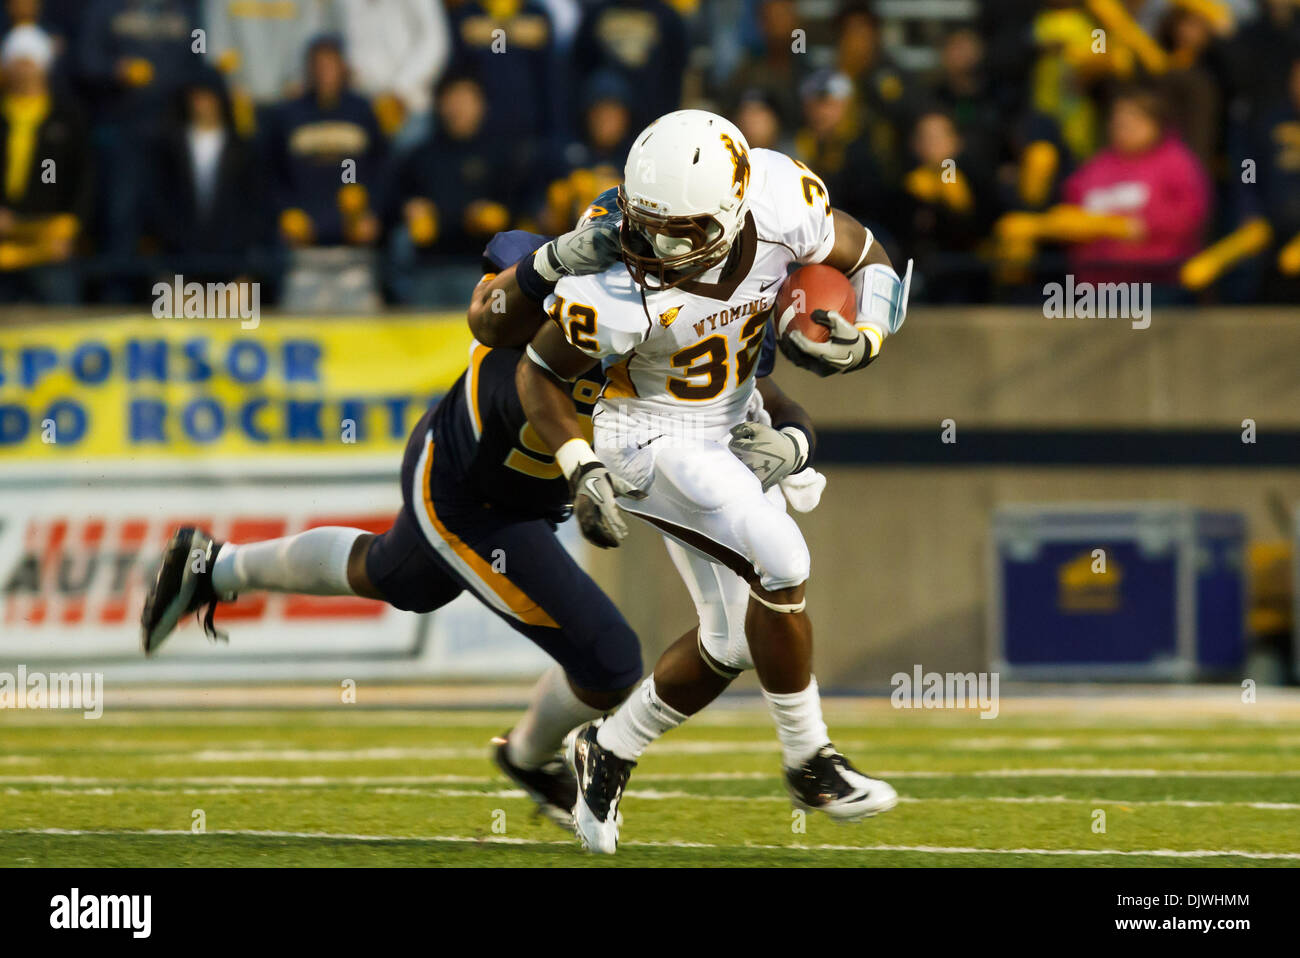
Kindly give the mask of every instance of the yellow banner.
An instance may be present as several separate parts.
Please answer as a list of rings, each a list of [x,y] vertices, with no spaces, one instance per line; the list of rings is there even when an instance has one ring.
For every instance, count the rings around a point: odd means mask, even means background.
[[[451,386],[466,366],[471,337],[462,314],[357,319],[264,317],[255,329],[242,329],[238,321],[151,318],[44,323],[16,327],[0,326],[0,462],[99,459],[236,457],[393,452],[403,447],[407,434],[431,402]]]

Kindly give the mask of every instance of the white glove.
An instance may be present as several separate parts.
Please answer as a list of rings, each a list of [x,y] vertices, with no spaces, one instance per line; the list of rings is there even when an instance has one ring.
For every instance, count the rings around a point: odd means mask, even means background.
[[[829,330],[829,338],[824,342],[815,342],[797,330],[790,330],[777,341],[783,354],[796,365],[815,372],[824,377],[853,370],[863,366],[873,358],[879,342],[873,343],[865,331],[852,325],[836,311],[818,310],[812,314],[812,319]]]
[[[607,467],[598,461],[585,463],[570,478],[570,486],[574,500],[574,509],[582,533],[589,541],[602,548],[615,548],[628,536],[628,527],[615,500],[621,495],[636,499],[645,498],[646,494],[611,472]]]
[[[533,265],[537,273],[547,282],[554,283],[563,275],[588,275],[602,272],[621,260],[621,245],[618,225],[612,222],[591,220],[541,246],[534,255]]]
[[[801,429],[789,425],[779,430],[757,422],[745,422],[737,425],[730,432],[729,449],[760,479],[764,492],[785,477],[803,467],[809,456],[808,436]]]
[[[797,473],[789,475],[780,481],[780,489],[790,506],[796,511],[802,513],[810,512],[818,506],[827,482],[826,477],[809,466]]]

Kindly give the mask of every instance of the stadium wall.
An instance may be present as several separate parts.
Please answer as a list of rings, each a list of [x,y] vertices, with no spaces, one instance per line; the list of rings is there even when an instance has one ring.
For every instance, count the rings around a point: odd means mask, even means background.
[[[1002,502],[1169,499],[1244,513],[1255,538],[1283,539],[1300,494],[1300,315],[1294,310],[1157,311],[1146,330],[1122,320],[1048,320],[1035,310],[918,310],[875,367],[851,377],[822,380],[781,364],[778,380],[808,407],[823,434],[820,463],[830,482],[821,508],[800,518],[814,556],[809,602],[818,633],[818,675],[828,688],[883,687],[895,671],[976,669],[984,664],[989,516]],[[35,528],[56,532],[60,516],[85,519],[65,535],[127,535],[137,514],[158,512],[158,526],[188,512],[222,510],[251,530],[269,514],[284,531],[343,516],[380,523],[395,505],[394,476],[402,442],[390,408],[377,401],[359,407],[371,422],[356,444],[274,434],[266,443],[236,430],[213,443],[177,427],[174,440],[132,448],[122,405],[145,395],[166,400],[170,411],[209,394],[229,408],[255,394],[272,400],[253,419],[275,427],[277,402],[315,398],[342,415],[344,403],[398,393],[409,398],[408,429],[420,398],[447,389],[463,365],[467,338],[461,317],[405,315],[359,320],[264,317],[261,329],[244,331],[204,321],[163,321],[42,315],[41,322],[0,323],[0,407],[26,407],[34,423],[51,402],[67,398],[93,413],[83,444],[41,443],[36,433],[0,445],[0,580],[8,580]],[[457,636],[488,634],[462,609],[431,625],[394,623],[403,635],[366,656],[376,619],[339,609],[270,604],[252,620],[229,623],[243,638],[240,663],[191,635],[169,667],[131,675],[212,678],[215,657],[233,665],[218,674],[231,678],[335,674],[338,662],[309,651],[323,628],[352,675],[419,674],[470,677],[528,673],[539,661],[511,634],[493,635],[490,654],[479,654]],[[121,619],[112,635],[84,632],[97,596],[58,595],[54,568],[41,569],[39,595],[0,595],[0,658],[100,651],[118,665],[131,662],[123,594],[99,595]],[[689,600],[656,536],[637,526],[624,549],[589,554],[589,564],[643,637],[648,662],[693,623]],[[272,367],[253,385],[222,377],[195,384],[176,374],[159,386],[113,373],[97,383],[90,343],[119,344],[143,336],[162,337],[183,357],[184,343],[205,338],[218,356],[241,338],[266,346]],[[56,362],[27,388],[21,353],[46,349],[26,371]],[[1256,442],[1241,440],[1246,418],[1257,424]],[[72,375],[69,360],[79,349],[84,376]],[[315,380],[283,376],[312,367]],[[263,655],[246,653],[258,641],[268,642]]]

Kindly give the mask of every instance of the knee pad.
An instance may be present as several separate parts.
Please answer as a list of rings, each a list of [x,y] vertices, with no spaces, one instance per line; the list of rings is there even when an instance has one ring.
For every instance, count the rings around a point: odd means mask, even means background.
[[[796,522],[787,513],[774,509],[751,510],[743,517],[744,532],[762,587],[769,591],[794,587],[806,581],[810,572],[810,553]]]
[[[744,626],[746,606],[726,605],[721,602],[710,602],[697,605],[700,615],[700,624],[698,640],[705,662],[721,674],[731,678],[753,667]]]

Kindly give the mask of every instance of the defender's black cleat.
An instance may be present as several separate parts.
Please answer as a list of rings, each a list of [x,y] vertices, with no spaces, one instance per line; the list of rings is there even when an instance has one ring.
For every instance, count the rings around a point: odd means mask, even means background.
[[[175,629],[182,616],[193,612],[202,614],[201,621],[205,634],[211,639],[226,640],[226,635],[217,631],[214,621],[215,607],[219,600],[212,585],[212,567],[221,544],[215,541],[204,531],[191,527],[182,527],[174,533],[164,551],[155,581],[147,597],[141,616],[142,648],[147,656],[156,651]]]
[[[803,809],[821,811],[840,822],[854,822],[891,809],[897,802],[897,792],[885,782],[868,777],[852,766],[831,744],[827,744],[798,768],[785,770],[787,788],[795,805]]]
[[[536,804],[538,813],[567,830],[572,830],[572,809],[576,800],[577,792],[576,780],[559,755],[536,769],[524,769],[512,763],[509,757],[507,744],[510,731],[492,740],[495,746],[493,757],[496,765],[505,775],[526,792]]]
[[[619,805],[632,770],[637,763],[623,758],[600,746],[597,740],[598,722],[591,722],[579,727],[571,736],[566,751],[566,759],[577,780],[578,795],[573,814],[575,832],[587,850],[612,855],[617,849],[619,828],[622,822]]]

